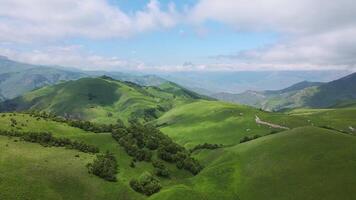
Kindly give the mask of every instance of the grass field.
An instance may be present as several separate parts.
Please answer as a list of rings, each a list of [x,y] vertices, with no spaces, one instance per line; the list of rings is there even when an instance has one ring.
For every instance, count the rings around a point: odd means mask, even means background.
[[[84,131],[80,129],[71,127],[66,124],[31,117],[26,114],[13,114],[8,113],[0,116],[0,130],[9,130],[32,131],[38,132],[47,131],[58,137],[65,137],[73,140],[80,141],[98,146],[101,152],[109,151],[113,153],[118,161],[119,168],[119,172],[117,176],[119,182],[110,183],[91,175],[87,171],[86,164],[93,160],[93,155],[81,153],[77,151],[60,148],[46,148],[36,144],[27,143],[21,141],[13,142],[19,138],[8,139],[7,137],[1,137],[0,162],[5,164],[0,166],[0,170],[8,172],[8,174],[3,174],[0,185],[2,195],[9,198],[4,199],[23,199],[13,195],[20,194],[27,194],[29,199],[127,199],[131,200],[146,198],[143,196],[133,191],[129,186],[129,182],[131,178],[140,176],[145,171],[153,172],[153,166],[149,163],[143,162],[137,163],[135,168],[129,167],[132,158],[128,156],[124,150],[118,144],[108,133],[104,133],[98,134]],[[185,178],[190,178],[191,174],[183,170],[179,170],[172,164],[166,164],[171,172],[171,179],[161,179],[161,183],[164,187],[168,187],[183,182]],[[19,129],[11,127],[10,118],[16,119]],[[40,188],[47,183],[48,193],[40,193]],[[80,159],[74,156],[80,154]],[[25,177],[22,179],[18,179],[14,177]],[[91,198],[86,198],[86,195],[91,195]],[[78,189],[72,185],[77,184]],[[15,185],[21,185],[18,187],[12,187]],[[37,190],[32,189],[37,186]],[[59,196],[62,192],[64,196]],[[20,171],[16,170],[21,167]],[[44,174],[40,173],[43,170]],[[40,184],[33,184],[37,182]]]
[[[203,150],[196,155],[206,166],[203,172],[189,181],[188,187],[178,186],[167,189],[156,195],[154,199],[182,199],[182,194],[186,194],[186,199],[243,199],[250,200],[279,199],[308,199],[312,200],[319,199],[341,199],[350,200],[355,199],[354,186],[356,182],[356,137],[324,129],[313,127],[303,127],[260,138],[246,143],[227,148],[215,150]]]
[[[257,124],[255,120],[256,116],[258,116],[263,120],[271,121],[277,124],[290,127],[295,127],[307,125],[307,120],[301,117],[290,116],[279,113],[272,113],[261,111],[252,107],[216,101],[207,101],[201,100],[172,109],[160,118],[156,122],[161,128],[162,131],[178,142],[189,147],[207,142],[208,143],[230,145],[234,145],[239,143],[241,138],[245,136],[252,136],[257,134],[261,136],[270,134],[273,131],[281,131],[281,130],[271,128],[267,126]]]
[[[206,142],[211,143],[226,144],[225,148],[210,150],[198,150],[193,154],[204,166],[203,172],[194,177],[184,170],[179,170],[173,165],[167,164],[173,176],[169,179],[161,178],[162,191],[148,198],[133,191],[129,186],[130,179],[146,171],[153,171],[152,164],[144,162],[137,163],[136,168],[129,168],[131,159],[108,133],[95,134],[71,127],[66,124],[34,118],[26,114],[15,114],[9,113],[0,115],[0,130],[40,131],[50,131],[56,136],[84,142],[98,146],[101,152],[108,150],[114,153],[119,165],[118,182],[110,183],[87,173],[86,164],[92,160],[95,156],[61,148],[46,148],[39,145],[20,141],[16,138],[0,137],[0,171],[5,172],[0,174],[1,199],[79,199],[176,200],[185,199],[189,200],[242,199],[250,200],[277,199],[321,199],[332,200],[341,199],[350,200],[356,198],[353,192],[356,179],[356,137],[340,132],[317,127],[325,125],[338,129],[356,125],[353,120],[356,112],[354,108],[319,110],[295,110],[288,113],[271,113],[258,110],[251,107],[213,101],[198,100],[191,103],[179,106],[171,110],[154,122],[161,126],[162,131],[181,144],[189,147]],[[265,121],[291,127],[288,131],[278,130],[279,133],[270,134],[273,129],[255,122],[256,115]],[[245,136],[251,136],[257,134],[264,136],[255,140],[240,144],[240,139]],[[11,118],[16,119],[18,125],[14,129],[11,125]]]

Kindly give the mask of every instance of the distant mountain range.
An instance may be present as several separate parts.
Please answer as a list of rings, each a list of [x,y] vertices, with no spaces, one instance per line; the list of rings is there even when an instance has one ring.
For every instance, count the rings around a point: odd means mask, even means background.
[[[325,108],[332,107],[354,102],[356,99],[356,73],[352,74],[340,79],[326,83],[316,82],[310,82],[304,81],[281,90],[269,91],[247,91],[239,94],[223,93],[217,93],[210,96],[221,100],[249,105],[271,111],[278,111],[286,109],[301,108],[301,107],[310,108]]]
[[[62,81],[75,80],[85,77],[95,77],[105,75],[109,75],[114,78],[123,81],[128,81],[142,85],[152,86],[161,84],[167,81],[157,76],[151,75],[136,75],[127,73],[95,71],[82,71],[50,66],[32,65],[11,60],[3,56],[0,56],[0,101],[7,99],[11,99],[21,95],[32,90],[43,87],[43,86],[56,84]]]
[[[280,90],[284,88],[303,81],[314,82],[327,82],[341,78],[351,73],[350,71],[340,70],[326,70],[320,71],[314,70],[316,71],[235,71],[215,71],[211,72],[207,71],[182,72],[158,73],[159,76],[165,79],[179,84],[196,92],[207,95],[211,95],[220,92],[237,94],[249,90],[255,91],[276,90]]]

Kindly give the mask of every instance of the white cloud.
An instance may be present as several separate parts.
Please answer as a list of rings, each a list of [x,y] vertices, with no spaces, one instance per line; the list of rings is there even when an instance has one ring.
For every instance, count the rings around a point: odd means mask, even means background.
[[[232,27],[237,31],[248,32],[275,32],[281,37],[275,44],[261,48],[225,55],[216,56],[217,60],[204,61],[199,64],[191,65],[158,66],[148,65],[140,61],[130,61],[117,58],[110,58],[89,53],[77,46],[53,47],[48,47],[37,50],[23,51],[16,51],[12,49],[0,49],[0,54],[5,54],[14,59],[39,64],[50,64],[80,67],[86,69],[97,69],[116,70],[126,68],[140,70],[184,71],[191,70],[222,70],[315,69],[325,69],[356,68],[356,4],[354,0],[327,1],[323,0],[200,0],[190,7],[186,7],[180,13],[173,3],[169,4],[167,9],[162,9],[158,0],[151,0],[143,9],[129,13],[125,13],[118,7],[109,4],[107,0],[0,0],[0,42],[41,42],[48,46],[48,41],[61,39],[69,37],[99,39],[106,38],[127,37],[142,32],[174,27],[178,24],[193,25],[198,35],[209,34],[204,23],[210,20],[217,21]],[[186,31],[182,29],[179,34],[184,36]]]
[[[86,53],[81,46],[62,46],[48,47],[40,49],[36,49],[31,51],[18,51],[4,48],[0,48],[0,54],[14,60],[32,64],[43,65],[50,65],[68,67],[74,67],[79,68],[85,70],[104,70],[108,71],[129,70],[139,70],[144,65],[142,62],[133,60],[126,60],[115,57],[109,57],[101,56],[93,54]]]
[[[356,5],[354,0],[340,0],[336,1],[314,0],[227,0],[200,0],[198,4],[192,9],[190,19],[194,22],[202,22],[208,20],[215,20],[232,25],[235,29],[244,31],[259,30],[264,31],[268,30],[293,33],[301,33],[316,32],[340,28],[348,26],[354,26],[356,21]]]
[[[158,0],[151,0],[147,5],[145,9],[137,12],[130,15],[125,13],[117,7],[110,5],[107,1],[103,0],[33,0],[29,1],[23,0],[0,0],[0,41],[13,42],[29,42],[36,40],[56,39],[66,37],[110,38],[111,37],[126,37],[139,32],[174,26],[178,17],[173,4],[169,6],[168,11],[162,11]]]
[[[356,4],[354,0],[341,0],[335,1],[313,0],[216,0],[201,0],[192,10],[190,18],[192,22],[200,24],[208,20],[215,20],[229,25],[238,31],[250,32],[253,31],[270,31],[278,33],[281,38],[276,44],[262,48],[244,51],[229,55],[216,56],[220,62],[231,63],[242,68],[249,66],[254,69],[257,65],[269,69],[271,68],[267,66],[275,66],[272,68],[285,69],[292,68],[299,69],[356,68]]]

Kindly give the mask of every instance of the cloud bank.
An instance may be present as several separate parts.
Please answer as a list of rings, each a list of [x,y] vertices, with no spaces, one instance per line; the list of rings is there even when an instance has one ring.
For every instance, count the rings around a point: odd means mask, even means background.
[[[77,66],[91,68],[95,66],[107,69],[120,69],[124,67],[130,67],[135,70],[149,69],[170,71],[207,70],[263,70],[310,69],[356,69],[356,4],[354,0],[325,1],[321,0],[199,0],[193,5],[187,5],[181,10],[177,9],[174,3],[168,3],[164,10],[159,0],[151,0],[143,9],[127,13],[103,0],[33,0],[29,1],[19,0],[0,0],[0,42],[27,43],[45,42],[67,38],[88,38],[94,40],[117,38],[125,38],[149,31],[174,28],[180,25],[186,25],[197,28],[203,27],[207,22],[214,21],[232,27],[235,32],[269,32],[276,33],[279,37],[277,42],[269,46],[232,53],[228,55],[210,55],[213,59],[193,65],[156,66],[144,64],[144,61],[127,61],[116,58],[99,56],[85,52],[82,48],[71,48],[63,51],[62,47],[53,48],[49,46],[44,49],[25,52],[16,52],[12,49],[0,49],[6,55],[11,55],[22,60],[37,63]]]
[[[128,15],[117,7],[110,5],[107,1],[101,0],[11,0],[0,0],[0,41],[11,42],[21,42],[44,41],[54,39],[69,37],[83,37],[95,39],[117,37],[127,37],[136,33],[163,28],[168,28],[174,26],[177,21],[178,14],[175,9],[174,4],[170,5],[168,10],[162,11],[160,7],[160,3],[156,0],[150,1],[144,9]]]

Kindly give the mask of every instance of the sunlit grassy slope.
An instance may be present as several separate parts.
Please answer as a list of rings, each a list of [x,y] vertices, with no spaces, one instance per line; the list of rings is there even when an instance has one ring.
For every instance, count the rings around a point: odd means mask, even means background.
[[[156,123],[160,126],[162,131],[180,143],[191,147],[192,146],[198,144],[207,143],[231,145],[238,144],[241,138],[245,136],[259,135],[261,136],[269,134],[273,131],[282,131],[279,129],[273,129],[267,126],[257,124],[255,120],[256,116],[260,117],[263,120],[272,121],[277,124],[290,127],[291,128],[299,126],[307,125],[307,120],[301,117],[295,116],[290,116],[279,113],[272,113],[261,111],[252,107],[216,101],[206,101],[202,100],[174,108],[162,116]]]
[[[126,199],[131,200],[142,199],[157,200],[194,199],[211,200],[220,199],[224,200],[237,199],[255,200],[270,199],[322,199],[331,200],[356,198],[353,192],[356,184],[356,140],[351,131],[347,134],[340,132],[350,126],[356,127],[354,120],[356,109],[351,107],[341,109],[295,110],[288,113],[271,113],[245,106],[220,102],[195,99],[176,106],[154,122],[160,126],[162,131],[178,142],[189,147],[207,142],[227,145],[226,147],[214,150],[198,150],[193,154],[204,166],[203,172],[194,177],[184,170],[177,170],[175,166],[168,164],[172,177],[168,179],[160,179],[164,189],[149,198],[134,192],[129,186],[130,179],[138,176],[145,171],[153,171],[152,165],[144,162],[138,163],[134,169],[129,167],[131,159],[108,133],[97,134],[88,132],[60,123],[31,117],[25,114],[10,114],[0,115],[0,130],[12,130],[10,118],[16,119],[18,123],[16,130],[25,131],[50,131],[56,136],[84,142],[98,146],[101,152],[108,150],[114,153],[119,163],[118,183],[110,183],[87,173],[86,164],[92,160],[95,156],[61,148],[46,148],[39,145],[19,141],[15,142],[16,138],[0,137],[0,186],[1,190],[0,199],[72,199]],[[256,115],[262,120],[291,128],[291,130],[276,130],[264,125],[257,124],[255,120]],[[245,136],[257,135],[265,136],[258,139],[240,144],[240,139]],[[326,125],[336,130],[320,128]],[[159,91],[154,88],[149,88],[151,93]],[[79,158],[74,156],[80,154]]]
[[[128,167],[132,159],[126,153],[109,134],[105,133],[97,134],[71,127],[65,124],[42,119],[38,120],[25,114],[6,114],[0,116],[0,130],[36,131],[34,132],[48,131],[57,137],[63,137],[78,141],[82,141],[89,144],[96,145],[102,153],[108,150],[113,153],[118,161],[119,168],[119,172],[117,176],[119,182],[111,183],[107,182],[95,176],[88,174],[86,164],[92,161],[95,156],[63,148],[48,148],[35,144],[19,141],[18,138],[10,138],[0,136],[0,171],[2,172],[0,176],[0,199],[99,199],[127,199],[131,200],[140,199],[144,199],[145,197],[133,191],[129,186],[129,182],[133,177],[137,177],[142,173],[146,171],[153,172],[153,166],[149,163],[143,162],[137,163],[135,168]],[[161,184],[165,187],[179,183],[192,176],[184,170],[179,170],[173,165],[167,164],[171,172],[171,179],[162,179]],[[11,127],[10,118],[15,119],[18,124],[17,128]],[[74,156],[78,154],[79,158]]]
[[[157,118],[165,112],[173,107],[182,103],[192,101],[195,99],[205,98],[197,94],[189,91],[179,86],[169,82],[164,83],[158,87],[146,87],[137,85],[133,83],[114,80],[108,77],[102,77],[100,78],[85,78],[75,81],[71,81],[52,86],[45,87],[28,93],[21,97],[6,102],[2,104],[2,109],[11,111],[36,110],[51,112],[59,115],[82,119],[102,123],[115,123],[119,119],[126,121],[130,119],[140,119],[151,120]]]
[[[244,199],[249,200],[282,199],[304,199],[308,200],[323,199],[331,200],[342,199],[352,200],[356,198],[354,191],[356,182],[356,137],[324,129],[313,127],[303,127],[260,138],[256,140],[228,148],[216,150],[205,150],[195,154],[207,167],[197,176],[192,178],[188,184],[165,189],[152,198],[158,200],[167,199],[171,200],[178,199]]]
[[[342,132],[346,132],[350,134],[356,134],[356,120],[355,122],[356,114],[356,107],[352,106],[348,107],[333,109],[302,109],[294,110],[288,113],[291,116],[302,117],[307,119],[311,125],[318,126],[329,127]]]

